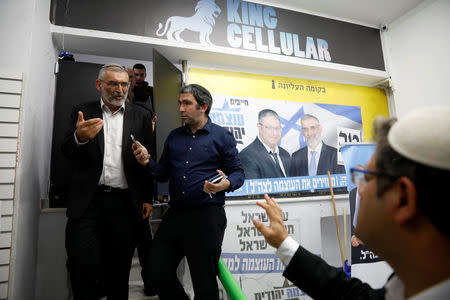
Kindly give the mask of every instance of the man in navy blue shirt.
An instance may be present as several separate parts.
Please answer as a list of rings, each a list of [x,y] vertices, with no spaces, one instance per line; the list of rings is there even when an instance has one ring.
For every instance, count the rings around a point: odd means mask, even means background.
[[[232,191],[242,186],[245,176],[240,162],[235,139],[229,131],[211,122],[208,116],[212,105],[212,95],[202,86],[194,84],[183,87],[180,91],[179,104],[179,112],[185,125],[172,131],[167,138],[159,163],[151,160],[146,148],[138,142],[133,146],[136,159],[161,181],[169,180],[170,206],[162,221],[154,238],[150,260],[151,274],[150,278],[161,300],[189,299],[176,276],[176,269],[182,258],[186,256],[189,266],[196,299],[214,300],[219,299],[216,276],[218,272],[218,262],[227,221],[224,209],[225,192]],[[207,180],[217,174],[224,176],[220,181],[213,183]]]

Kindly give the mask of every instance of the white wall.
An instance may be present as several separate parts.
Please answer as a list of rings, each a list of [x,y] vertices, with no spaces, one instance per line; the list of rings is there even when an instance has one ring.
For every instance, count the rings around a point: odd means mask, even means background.
[[[37,260],[36,281],[35,295],[34,300],[55,300],[68,299],[69,295],[69,280],[66,265],[67,258],[65,248],[65,227],[67,219],[65,214],[65,210],[61,209],[57,210],[50,210],[41,214],[39,225],[39,233]]]
[[[19,72],[24,73],[22,104],[19,132],[19,150],[16,177],[12,246],[9,292],[9,299],[34,299],[36,270],[38,231],[40,208],[40,198],[47,193],[53,114],[54,83],[53,66],[57,57],[52,42],[49,30],[49,14],[50,0],[7,0],[1,2],[0,7],[1,16],[0,21],[0,39],[2,43],[0,50],[0,65],[3,70]]]
[[[450,80],[450,0],[428,0],[388,26],[388,31],[384,33],[385,43],[385,54],[394,89],[394,96],[397,115],[400,117],[411,110],[425,106],[438,105],[450,105],[450,98],[447,91]]]

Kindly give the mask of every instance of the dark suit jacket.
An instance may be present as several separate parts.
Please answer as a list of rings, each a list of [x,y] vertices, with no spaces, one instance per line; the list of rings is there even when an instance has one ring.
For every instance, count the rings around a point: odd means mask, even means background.
[[[367,256],[362,254],[362,253],[366,253],[368,250],[365,246],[360,244],[360,245],[356,247],[352,246],[351,249],[351,257],[352,265],[358,264],[361,263],[369,263],[381,261],[382,260],[378,257],[373,258],[372,256],[368,255]],[[353,224],[353,221],[354,215],[358,213],[359,212],[355,212],[356,204],[356,199],[357,189],[356,187],[350,191],[349,196],[350,208],[351,212],[350,210],[351,221],[350,219],[351,227],[351,233],[352,237],[355,233],[354,232],[355,228]]]
[[[355,216],[356,198],[357,189],[356,187],[352,189],[349,194],[350,209],[350,213],[351,221],[350,219],[351,229],[351,233],[353,236],[354,232],[354,228],[355,229],[353,224],[354,214]]]
[[[363,300],[380,299],[384,299],[385,289],[373,289],[367,284],[362,282],[358,279],[348,277],[340,268],[336,268],[329,265],[322,259],[303,248],[300,245],[283,274],[283,276],[292,282],[303,291],[314,299],[359,299]]]
[[[243,149],[240,153],[240,160],[242,164],[245,174],[246,179],[272,178],[285,177],[280,170],[278,170],[272,157],[268,152],[260,140],[257,137],[252,143]],[[287,176],[289,176],[290,164],[290,155],[285,149],[278,147],[282,163]]]
[[[337,164],[337,149],[333,147],[327,145],[323,142],[317,170],[317,175],[326,175],[329,170],[331,174],[344,174],[346,169],[342,166]],[[308,147],[306,146],[293,153],[291,163],[291,176],[308,176]]]
[[[104,134],[103,127],[94,139],[90,140],[87,144],[78,146],[75,141],[74,136],[78,115],[78,111],[83,111],[85,121],[92,118],[102,118],[102,114],[100,101],[96,101],[74,107],[71,118],[71,126],[62,145],[62,150],[65,156],[73,161],[74,169],[71,178],[68,197],[67,214],[68,218],[79,218],[84,213],[95,193],[102,171],[103,166],[104,144]],[[130,192],[130,197],[139,215],[142,216],[142,202],[152,203],[152,188],[151,179],[143,166],[136,161],[131,148],[132,142],[130,135],[131,134],[149,150],[152,146],[152,130],[151,113],[131,103],[126,103],[125,107],[123,123],[122,150],[122,158],[125,176],[127,180]]]

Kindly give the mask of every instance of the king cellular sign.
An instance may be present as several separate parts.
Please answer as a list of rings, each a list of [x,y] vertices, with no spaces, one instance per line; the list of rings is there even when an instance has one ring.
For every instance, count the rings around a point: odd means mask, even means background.
[[[276,11],[273,7],[237,0],[227,0],[227,19],[229,23],[227,30],[227,40],[230,46],[234,48],[241,48],[276,54],[281,54],[289,56],[293,55],[297,57],[314,59],[324,61],[331,61],[331,57],[326,40],[307,36],[305,45],[300,45],[299,34],[280,31],[276,31],[278,20]]]
[[[54,24],[63,26],[129,34],[134,35],[175,41],[181,44],[186,42],[200,44],[209,48],[213,51],[219,47],[238,49],[285,56],[302,59],[308,59],[379,70],[385,70],[379,29],[288,10],[241,0],[127,0],[128,9],[120,11],[120,18],[113,18],[109,16],[118,14],[116,8],[123,4],[121,0],[109,0],[107,5],[95,5],[95,1],[85,0],[71,1],[68,10],[63,1],[52,0],[51,20]]]

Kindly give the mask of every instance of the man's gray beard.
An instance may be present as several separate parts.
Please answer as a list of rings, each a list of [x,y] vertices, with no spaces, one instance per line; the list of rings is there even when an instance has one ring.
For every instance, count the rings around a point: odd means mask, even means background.
[[[128,92],[127,92],[122,96],[122,100],[108,99],[108,97],[104,97],[104,98],[108,103],[117,107],[118,107],[122,106],[125,101],[126,101],[128,94]]]
[[[320,136],[310,141],[307,141],[307,146],[311,148],[315,148],[314,149],[318,146],[321,141],[321,137]]]

